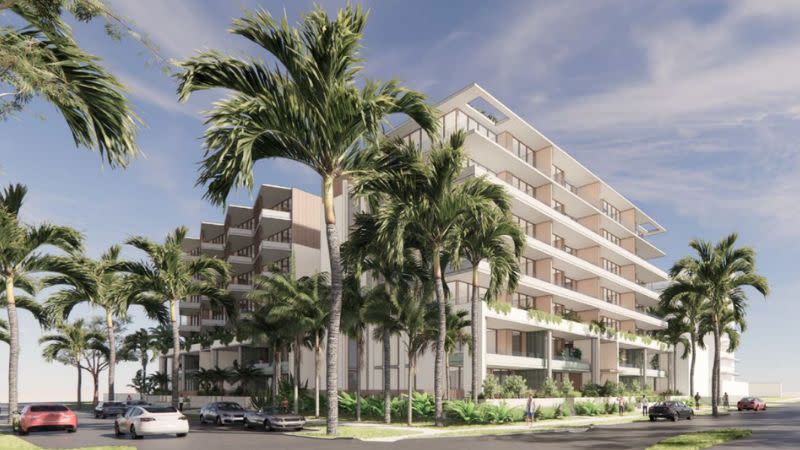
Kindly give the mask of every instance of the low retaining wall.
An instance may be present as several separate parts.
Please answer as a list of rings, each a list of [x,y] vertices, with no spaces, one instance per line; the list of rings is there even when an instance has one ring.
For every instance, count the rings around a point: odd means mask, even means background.
[[[251,408],[250,396],[205,396],[193,395],[189,396],[179,397],[184,404],[183,409],[198,409],[209,403],[219,401],[229,401],[236,402],[246,408]],[[171,395],[146,395],[145,400],[154,404],[171,404]],[[127,400],[129,395],[133,400],[137,400],[141,397],[137,394],[133,395],[125,393],[126,394],[116,394],[114,401],[119,401],[123,402]]]

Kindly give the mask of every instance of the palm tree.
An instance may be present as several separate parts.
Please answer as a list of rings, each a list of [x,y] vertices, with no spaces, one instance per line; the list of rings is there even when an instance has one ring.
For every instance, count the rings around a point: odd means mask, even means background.
[[[233,374],[231,370],[226,368],[221,368],[215,365],[213,368],[208,370],[209,373],[214,386],[215,391],[219,392],[220,395],[224,395],[224,383],[229,381],[233,378]]]
[[[17,307],[29,310],[42,322],[48,322],[40,307],[33,298],[37,290],[37,284],[32,275],[44,273],[57,273],[72,277],[75,282],[86,281],[70,257],[42,253],[43,248],[50,246],[71,254],[82,251],[82,235],[72,228],[49,224],[34,226],[21,223],[17,217],[28,189],[18,184],[9,186],[0,193],[0,280],[6,289],[0,300],[7,311],[9,342],[8,398],[10,411],[18,409],[18,397],[17,384],[19,357],[19,329],[17,317]]]
[[[158,326],[149,328],[148,333],[154,338],[155,346],[154,350],[158,352],[161,356],[166,356],[173,347],[173,337],[171,325],[159,324]],[[183,345],[183,343],[179,343],[179,345]]]
[[[10,337],[8,331],[8,322],[2,319],[0,319],[0,341],[5,342],[7,345],[10,341]]]
[[[0,40],[0,83],[11,86],[11,91],[0,93],[0,120],[19,110],[37,95],[56,107],[70,130],[76,145],[97,150],[111,167],[124,166],[139,152],[135,143],[136,125],[139,120],[132,111],[121,83],[99,63],[97,57],[82,50],[74,39],[71,29],[61,17],[63,11],[68,11],[80,21],[87,21],[98,16],[119,22],[114,13],[102,2],[91,0],[59,0],[43,2],[32,0],[14,0],[0,3],[0,15],[9,12],[16,27],[3,25]]]
[[[519,278],[519,258],[527,240],[518,225],[512,221],[508,213],[498,210],[472,210],[464,216],[454,260],[457,266],[462,256],[471,266],[472,271],[471,322],[471,349],[476,349],[478,337],[477,328],[479,320],[478,311],[479,298],[478,279],[479,264],[483,261],[488,262],[491,271],[489,285],[484,300],[495,301],[502,291],[512,291],[516,288]],[[479,391],[477,371],[478,367],[478,352],[471,351],[471,393],[473,402],[477,404]]]
[[[148,376],[148,380],[151,386],[156,387],[157,394],[168,392],[170,379],[168,374],[164,372],[157,371],[152,374]]]
[[[77,371],[77,398],[78,408],[82,406],[81,388],[82,384],[82,370],[88,370],[82,361],[86,356],[87,351],[101,343],[105,336],[89,328],[84,319],[79,319],[71,324],[63,323],[56,326],[57,334],[49,334],[42,336],[39,340],[39,345],[45,345],[42,354],[45,360],[49,362],[56,361],[66,365],[74,366]]]
[[[361,422],[361,405],[362,401],[361,390],[361,373],[364,362],[364,355],[365,335],[367,328],[366,308],[367,304],[367,291],[361,287],[360,279],[361,278],[348,271],[348,275],[344,278],[343,288],[342,331],[351,338],[356,340],[356,378],[355,382],[356,410],[356,420]]]
[[[328,401],[327,434],[335,434],[338,421],[337,373],[342,295],[342,270],[334,207],[334,181],[371,168],[371,159],[362,150],[362,144],[376,139],[387,116],[399,113],[408,116],[432,134],[436,127],[433,111],[425,102],[422,94],[403,88],[394,80],[383,83],[367,80],[358,88],[356,76],[361,71],[359,49],[367,14],[359,7],[346,6],[333,19],[319,6],[304,17],[298,28],[290,28],[286,20],[279,24],[264,10],[234,21],[232,31],[261,47],[279,63],[273,68],[260,62],[228,57],[213,51],[205,52],[182,63],[183,72],[179,74],[179,97],[183,102],[194,91],[223,87],[233,93],[229,98],[217,102],[208,117],[209,127],[205,135],[206,152],[198,182],[207,186],[206,197],[216,204],[223,204],[232,188],[243,186],[253,188],[253,165],[261,159],[286,158],[305,164],[320,175],[331,272],[331,302],[327,341],[327,387]]]
[[[193,259],[185,258],[182,245],[187,233],[186,227],[179,227],[167,236],[163,244],[158,244],[144,237],[134,237],[125,242],[147,254],[148,261],[122,263],[122,268],[131,274],[126,279],[125,284],[128,294],[142,300],[156,300],[167,303],[169,308],[169,317],[172,329],[172,406],[178,408],[178,372],[180,349],[178,306],[179,301],[193,295],[204,296],[210,299],[213,308],[224,308],[229,318],[236,318],[236,305],[227,292],[218,286],[231,278],[228,264],[222,260],[203,255]]]
[[[384,420],[387,424],[391,423],[391,337],[399,334],[403,330],[399,321],[399,309],[396,291],[390,282],[385,281],[378,284],[368,292],[365,316],[368,323],[372,325],[373,339],[380,340],[382,344],[383,386],[384,408]]]
[[[214,382],[213,375],[210,370],[201,367],[192,374],[193,379],[197,382],[198,387],[198,391],[208,394],[211,390]],[[177,384],[173,381],[173,388]]]
[[[468,344],[471,346],[471,335],[464,331],[471,326],[472,322],[468,319],[469,313],[463,310],[453,311],[449,303],[447,310],[447,329],[445,341],[445,349],[446,357],[445,361],[446,385],[446,390],[449,400],[450,384],[449,378],[450,364],[450,356],[461,346]]]
[[[150,334],[146,328],[140,328],[140,329],[126,336],[123,340],[123,351],[140,361],[142,366],[141,373],[142,379],[148,379],[147,370],[148,361],[152,361],[149,352],[157,349],[159,344],[156,337]],[[145,392],[140,392],[141,397],[144,398]],[[109,397],[114,398],[111,394]]]
[[[413,244],[430,264],[436,301],[439,306],[439,331],[436,346],[434,385],[436,420],[438,426],[444,426],[443,402],[446,317],[446,302],[443,285],[443,259],[453,252],[460,236],[460,220],[471,211],[487,211],[497,209],[504,212],[511,210],[509,200],[503,188],[481,177],[460,182],[459,177],[468,159],[463,146],[466,135],[461,131],[451,135],[448,142],[435,144],[429,153],[423,153],[415,145],[397,140],[390,141],[383,149],[384,159],[390,161],[393,170],[382,170],[359,174],[354,179],[353,192],[359,195],[380,192],[398,199],[377,206],[375,212],[380,218],[380,237],[388,256],[400,260],[404,254],[407,242]]]
[[[706,333],[700,327],[704,309],[707,305],[705,296],[697,293],[699,287],[692,284],[694,280],[681,273],[674,273],[673,282],[661,293],[659,307],[667,322],[667,329],[661,333],[664,338],[675,346],[679,343],[683,345],[682,360],[690,355],[690,395],[694,395],[695,389],[695,374],[697,347],[705,348],[701,337]],[[688,334],[689,338],[684,337]]]
[[[398,322],[405,336],[405,343],[408,362],[407,381],[407,425],[411,426],[413,421],[412,408],[413,393],[415,388],[416,364],[418,357],[422,355],[435,339],[436,315],[435,305],[431,301],[430,288],[426,294],[423,283],[419,282],[410,289],[404,289],[404,294],[399,306]]]
[[[63,284],[68,286],[48,297],[47,306],[51,313],[61,317],[66,320],[75,306],[82,303],[99,307],[104,310],[105,325],[110,356],[108,371],[108,396],[113,400],[115,393],[115,370],[117,362],[115,327],[115,319],[128,320],[128,310],[135,305],[142,306],[148,317],[166,323],[168,315],[162,300],[125,294],[125,276],[120,273],[121,265],[119,260],[120,246],[114,244],[97,261],[84,256],[77,258],[77,263],[90,283],[74,283],[68,278],[58,276],[49,278],[45,284]]]
[[[263,379],[264,375],[262,370],[251,365],[246,366],[235,364],[234,365],[231,371],[231,381],[239,383],[245,395],[252,392],[250,388],[259,380]]]
[[[735,248],[737,236],[734,232],[716,244],[701,240],[691,240],[689,246],[697,253],[696,257],[685,257],[676,262],[671,269],[671,275],[686,277],[692,281],[682,286],[684,294],[702,296],[706,302],[700,321],[700,330],[710,330],[714,341],[714,360],[712,368],[712,415],[718,415],[718,405],[720,393],[720,343],[722,335],[728,335],[730,340],[729,349],[735,348],[738,343],[738,333],[746,328],[745,313],[747,302],[747,295],[743,288],[751,287],[766,297],[769,291],[767,279],[756,272],[755,251],[749,247]]]

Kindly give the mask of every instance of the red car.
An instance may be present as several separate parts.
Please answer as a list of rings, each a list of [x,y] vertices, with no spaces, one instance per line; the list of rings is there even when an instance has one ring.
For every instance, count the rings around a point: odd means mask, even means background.
[[[738,411],[747,410],[759,411],[760,410],[766,410],[767,407],[765,402],[759,398],[755,397],[745,397],[737,402],[737,407]]]
[[[67,407],[60,404],[35,404],[24,407],[20,414],[17,426],[17,430],[20,435],[25,435],[35,429],[65,429],[69,432],[76,432],[78,423],[76,414]]]

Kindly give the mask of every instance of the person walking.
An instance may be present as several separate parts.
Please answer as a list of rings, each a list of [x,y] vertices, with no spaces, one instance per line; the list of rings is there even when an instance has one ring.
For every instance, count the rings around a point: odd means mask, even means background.
[[[535,402],[532,395],[529,393],[527,401],[525,415],[525,420],[529,427],[532,427],[533,423],[535,420]]]
[[[725,410],[729,409],[729,397],[727,392],[725,392],[723,398],[723,406],[727,409]]]
[[[641,401],[642,413],[643,416],[647,416],[649,407],[648,400],[645,394],[643,396]]]
[[[695,395],[694,397],[696,409],[697,407],[699,410],[700,405],[700,401],[701,397],[698,391]]]
[[[619,396],[618,399],[618,403],[619,415],[622,416],[624,412],[624,400],[622,396]]]

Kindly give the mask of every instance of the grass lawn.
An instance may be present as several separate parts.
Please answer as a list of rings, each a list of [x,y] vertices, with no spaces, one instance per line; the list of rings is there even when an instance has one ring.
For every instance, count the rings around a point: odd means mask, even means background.
[[[751,430],[730,428],[731,429],[723,429],[682,434],[665,439],[652,446],[649,447],[645,450],[696,450],[710,447],[733,440],[748,437],[752,434]]]
[[[42,448],[28,442],[13,435],[0,434],[0,449],[7,450],[43,450]],[[97,447],[85,447],[77,450],[135,450],[135,447],[125,446],[101,446]]]
[[[334,437],[327,436],[325,426],[319,427],[309,427],[303,431],[288,433],[291,435],[326,439],[337,438],[343,438],[370,439],[375,438],[405,436],[420,434],[419,432],[411,430],[401,430],[375,427],[341,426],[338,427],[338,434]]]

